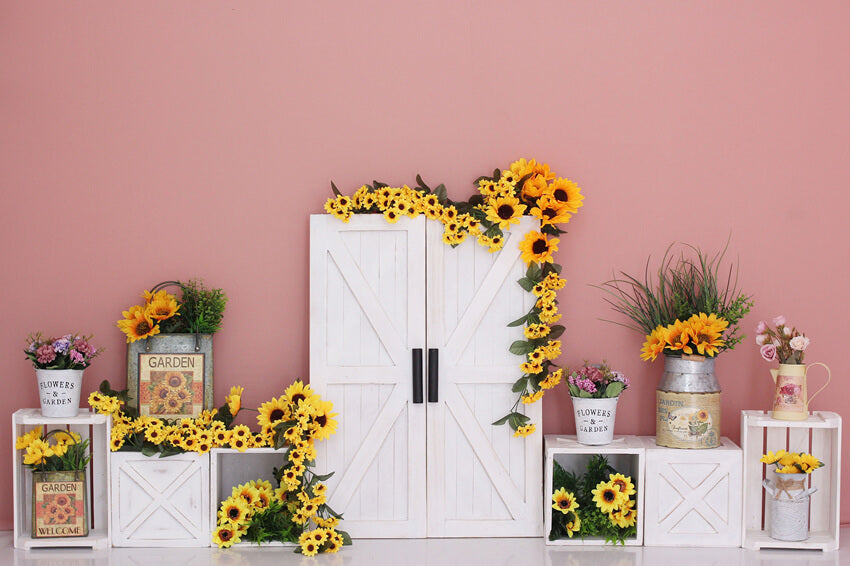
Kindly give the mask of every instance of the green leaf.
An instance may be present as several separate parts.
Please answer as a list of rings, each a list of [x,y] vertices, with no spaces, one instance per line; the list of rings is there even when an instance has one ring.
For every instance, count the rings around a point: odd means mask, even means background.
[[[336,186],[333,181],[331,181],[331,185],[334,195],[338,196],[342,196],[342,194]]]
[[[527,270],[526,277],[531,280],[535,281],[535,283],[541,281],[542,277],[542,271],[539,265],[535,262],[531,262]]]
[[[527,377],[521,377],[513,384],[512,388],[512,392],[516,393],[523,392],[527,389]]]
[[[423,188],[426,192],[430,193],[431,191],[430,187],[427,186],[418,173],[416,176],[416,180],[419,186]]]
[[[605,392],[605,397],[611,398],[616,397],[624,390],[624,383],[619,381],[612,381],[607,385]]]
[[[440,184],[435,188],[433,192],[437,195],[440,204],[445,204],[448,199],[447,191],[444,185]]]
[[[509,414],[492,423],[492,426],[500,426],[505,424],[509,419],[511,415]]]
[[[568,384],[568,386],[571,396],[575,397],[579,397],[580,395],[580,391],[578,387],[576,385],[572,384]]]
[[[146,444],[142,446],[141,452],[144,456],[151,457],[160,453],[159,449],[155,446],[152,446],[146,443]]]
[[[578,396],[582,398],[591,398],[592,396],[592,394],[584,390],[579,390],[579,394]]]
[[[333,476],[335,472],[330,472],[330,473],[322,475],[316,474],[314,474],[314,478],[318,481],[326,481],[331,477]]]
[[[340,530],[336,530],[337,533],[342,536],[343,541],[343,545],[352,545],[353,543],[351,538],[349,534],[345,531]]]
[[[530,293],[537,283],[526,277],[523,277],[516,282],[526,291]]]
[[[529,315],[524,315],[518,319],[508,324],[507,327],[516,327],[524,324],[526,321]]]
[[[564,332],[566,328],[562,325],[555,325],[551,327],[550,332],[545,338],[550,340],[554,340],[561,336]]]
[[[509,351],[516,355],[526,355],[534,350],[534,346],[530,343],[526,341],[522,340],[517,340],[510,345]]]

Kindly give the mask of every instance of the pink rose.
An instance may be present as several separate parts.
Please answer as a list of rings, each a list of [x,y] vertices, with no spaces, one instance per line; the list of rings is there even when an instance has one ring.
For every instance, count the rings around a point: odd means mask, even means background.
[[[786,320],[784,316],[780,315],[773,319],[773,322],[774,326],[779,326],[784,325],[786,324]]]
[[[757,334],[764,334],[767,328],[766,325],[764,321],[760,321],[757,326],[756,331]]]
[[[805,351],[811,341],[807,337],[803,336],[796,336],[790,340],[790,345],[793,350],[800,351]]]
[[[776,360],[777,354],[777,350],[775,345],[771,344],[764,344],[760,349],[761,356],[767,361],[772,362]]]

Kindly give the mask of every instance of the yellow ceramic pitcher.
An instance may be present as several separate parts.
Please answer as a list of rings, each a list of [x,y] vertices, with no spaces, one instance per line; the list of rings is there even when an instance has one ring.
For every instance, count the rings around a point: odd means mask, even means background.
[[[830,368],[819,361],[808,365],[798,364],[780,364],[778,369],[771,369],[770,371],[776,386],[773,407],[772,418],[780,420],[806,420],[809,414],[808,407],[809,401],[826,388],[831,378]],[[807,398],[807,388],[806,379],[808,368],[818,365],[823,366],[827,372],[827,382],[811,398]]]

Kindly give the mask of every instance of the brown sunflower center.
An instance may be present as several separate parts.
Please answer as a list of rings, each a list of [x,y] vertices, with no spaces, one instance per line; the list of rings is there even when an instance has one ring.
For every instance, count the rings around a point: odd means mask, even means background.
[[[178,376],[171,376],[168,381],[168,384],[172,387],[179,387],[182,383],[182,379]]]
[[[563,499],[559,502],[559,506],[562,508],[568,508],[570,505],[570,500],[568,499]]]
[[[614,491],[612,490],[605,490],[603,494],[603,500],[604,498],[606,502],[612,502],[616,499],[616,495]]]
[[[137,324],[136,331],[136,335],[144,335],[151,331],[152,327],[146,320],[142,320]]]
[[[626,486],[624,481],[619,479],[615,481],[614,480],[613,485],[617,488],[618,488],[621,492],[625,490]]]
[[[299,401],[307,399],[306,398],[306,396],[300,393],[297,393],[292,396],[291,401],[292,404],[297,405]]]
[[[506,220],[512,218],[514,214],[514,207],[508,204],[502,204],[497,210],[498,215],[502,220]]]
[[[223,541],[229,541],[232,536],[232,532],[229,530],[225,529],[219,532],[219,538]]]
[[[161,389],[158,394],[159,398],[164,400],[165,399],[168,397],[168,391],[165,389]]]
[[[557,209],[553,208],[546,208],[542,210],[542,215],[547,218],[551,219],[557,216],[558,212]]]
[[[228,511],[228,516],[229,518],[234,520],[239,518],[240,514],[240,510],[236,507],[230,507]]]
[[[536,239],[532,245],[532,250],[534,254],[539,255],[545,253],[548,249],[548,244],[546,240],[542,239]]]
[[[322,427],[324,427],[327,423],[327,416],[325,415],[321,415],[317,417],[316,417],[314,421]]]
[[[271,422],[273,422],[281,419],[284,417],[284,413],[281,409],[277,408],[278,409],[275,409],[271,412],[269,417]]]
[[[569,202],[569,194],[563,189],[557,189],[552,193],[555,199],[561,202]]]

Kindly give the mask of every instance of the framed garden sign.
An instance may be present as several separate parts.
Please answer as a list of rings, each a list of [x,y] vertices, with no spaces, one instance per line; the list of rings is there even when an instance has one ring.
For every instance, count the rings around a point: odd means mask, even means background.
[[[180,334],[161,334],[128,344],[128,404],[138,410],[139,414],[170,419],[195,418],[204,410],[213,408],[213,380],[212,335]]]

